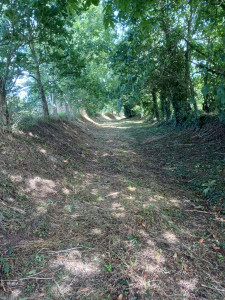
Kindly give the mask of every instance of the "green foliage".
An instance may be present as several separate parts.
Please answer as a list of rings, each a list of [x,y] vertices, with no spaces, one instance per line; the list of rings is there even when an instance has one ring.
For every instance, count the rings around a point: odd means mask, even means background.
[[[172,118],[177,126],[193,123],[199,116],[199,110],[219,116],[221,121],[225,121],[225,90],[224,69],[225,65],[224,48],[225,44],[224,15],[224,7],[221,3],[205,2],[197,0],[161,1],[149,0],[145,1],[131,0],[81,0],[54,1],[46,0],[36,1],[32,0],[16,1],[5,0],[1,7],[0,24],[0,71],[1,95],[0,108],[1,122],[5,125],[19,122],[23,117],[40,116],[43,110],[45,114],[62,114],[73,118],[80,109],[85,109],[90,115],[103,110],[120,112],[123,106],[127,117],[142,113],[153,119],[168,122]],[[25,89],[25,97],[21,98],[21,92]],[[19,83],[14,83],[19,77]]]
[[[128,103],[124,105],[124,114],[126,118],[130,118],[135,116],[136,114],[136,113],[134,109],[134,105],[133,105],[129,103]]]
[[[109,272],[113,271],[112,270],[112,268],[111,264],[106,265],[108,264],[104,264],[104,268]]]
[[[173,218],[183,218],[184,216],[184,214],[181,209],[170,207],[168,208],[164,208],[162,211],[162,212],[165,216],[169,216]]]
[[[212,180],[206,183],[203,183],[202,185],[204,188],[203,193],[205,196],[209,194],[209,193],[213,191],[216,184],[216,180]]]
[[[1,257],[0,258],[0,270],[2,269],[3,274],[8,277],[10,272],[10,267],[9,263],[6,262],[5,258]]]

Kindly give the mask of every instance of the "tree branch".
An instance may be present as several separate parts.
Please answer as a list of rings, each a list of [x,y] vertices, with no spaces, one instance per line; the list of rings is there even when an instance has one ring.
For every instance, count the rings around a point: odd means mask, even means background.
[[[34,79],[38,82],[38,80],[34,75],[30,74],[29,73],[29,77],[32,77]]]
[[[209,72],[216,75],[225,77],[225,70],[217,71],[201,63],[196,65],[201,69],[205,69]]]

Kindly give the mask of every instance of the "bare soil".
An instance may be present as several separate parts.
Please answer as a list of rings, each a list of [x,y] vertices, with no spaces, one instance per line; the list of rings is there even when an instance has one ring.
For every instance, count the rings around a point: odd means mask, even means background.
[[[40,122],[22,131],[12,134],[0,133],[0,287],[0,299],[97,299],[130,299],[212,299],[219,300],[225,298],[225,243],[224,236],[225,222],[224,218],[225,156],[224,127],[205,127],[199,131],[187,130],[174,130],[174,128],[145,123],[140,120],[117,120],[109,116],[94,119],[84,118],[72,123],[61,121]]]

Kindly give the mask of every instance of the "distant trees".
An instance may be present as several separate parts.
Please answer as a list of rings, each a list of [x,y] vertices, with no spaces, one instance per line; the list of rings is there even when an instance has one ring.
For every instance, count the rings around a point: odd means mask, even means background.
[[[207,113],[212,112],[219,115],[221,119],[225,120],[224,108],[225,100],[225,60],[223,49],[225,45],[224,8],[223,1],[214,1],[182,0],[178,1],[168,0],[155,1],[151,0],[141,1],[134,0],[110,1],[105,0],[105,22],[109,25],[118,23],[124,27],[124,35],[119,42],[114,57],[115,62],[114,66],[120,76],[120,84],[121,98],[127,99],[133,103],[133,99],[137,98],[136,103],[144,108],[149,107],[148,113],[157,119],[168,120],[173,115],[177,127],[188,121],[197,121],[200,109]],[[147,106],[146,95],[151,98]],[[173,114],[171,116],[171,105]]]
[[[43,114],[46,118],[51,114],[57,115],[63,105],[66,112],[83,107],[91,114],[104,108],[111,110],[119,110],[123,107],[132,107],[132,115],[136,112],[148,115],[158,121],[168,122],[173,118],[177,127],[187,122],[196,122],[201,113],[218,115],[221,120],[225,120],[225,61],[224,50],[225,42],[224,9],[223,1],[177,0],[105,0],[100,3],[98,0],[39,0],[1,0],[0,10],[0,123],[7,126],[10,122],[10,108],[27,106],[31,114]],[[20,88],[16,82],[18,77],[28,92],[24,100],[20,99]],[[9,105],[9,101],[19,101],[20,105]]]

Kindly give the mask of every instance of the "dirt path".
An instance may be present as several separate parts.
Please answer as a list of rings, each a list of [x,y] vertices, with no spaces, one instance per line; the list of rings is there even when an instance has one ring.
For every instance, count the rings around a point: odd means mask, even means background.
[[[172,175],[174,152],[166,150],[171,160],[165,158],[165,149],[173,142],[174,135],[172,131],[156,129],[139,121],[116,120],[103,122],[96,120],[87,128],[90,139],[82,153],[82,160],[70,160],[70,155],[65,161],[67,173],[55,177],[50,173],[46,178],[43,198],[46,205],[40,205],[38,219],[42,223],[38,239],[30,238],[24,245],[23,238],[16,246],[10,245],[15,251],[15,257],[22,257],[18,276],[19,281],[11,282],[11,278],[5,278],[1,286],[10,293],[9,299],[127,299],[225,299],[224,274],[224,255],[219,244],[222,238],[223,221],[219,214],[200,209],[192,202],[194,196],[189,188]],[[40,191],[33,190],[33,199],[40,198]],[[5,292],[0,299],[8,299]]]

